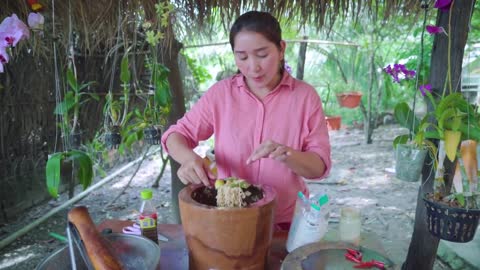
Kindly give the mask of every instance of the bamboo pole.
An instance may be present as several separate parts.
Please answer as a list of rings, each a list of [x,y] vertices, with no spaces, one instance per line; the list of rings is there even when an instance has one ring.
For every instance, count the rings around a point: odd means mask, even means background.
[[[317,40],[307,39],[309,40],[301,39],[293,39],[289,40],[285,40],[285,42],[290,43],[309,43],[316,44],[333,45],[348,46],[359,47],[360,45],[355,43],[341,42],[332,41],[324,40]],[[182,48],[186,49],[191,48],[196,48],[212,46],[218,46],[225,45],[229,44],[228,40],[223,42],[219,42],[206,44],[192,45],[186,45]]]
[[[46,214],[40,218],[29,224],[0,241],[0,250],[28,232],[32,229],[45,221],[53,215],[57,213],[65,208],[70,205],[86,197],[89,193],[112,180],[112,179],[125,171],[137,163],[143,160],[145,158],[143,156],[127,164],[103,179],[97,183],[89,187],[89,188],[70,199],[61,205],[51,210]],[[159,147],[147,155],[149,156],[156,153],[156,152],[160,151],[161,147]]]

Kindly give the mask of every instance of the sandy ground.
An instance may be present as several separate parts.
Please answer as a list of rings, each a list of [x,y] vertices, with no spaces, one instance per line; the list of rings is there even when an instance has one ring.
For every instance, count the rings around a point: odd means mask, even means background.
[[[411,238],[415,216],[416,198],[419,182],[411,183],[398,180],[388,171],[395,166],[392,144],[395,135],[403,131],[399,127],[389,125],[378,128],[374,133],[373,144],[367,145],[363,144],[364,136],[362,129],[331,131],[332,157],[334,166],[329,177],[319,182],[308,182],[311,193],[326,192],[331,199],[331,208],[334,216],[338,216],[340,207],[347,205],[356,205],[362,209],[362,231],[375,233],[383,245],[388,256],[397,264],[401,264],[406,256]],[[114,204],[107,208],[104,207],[123,189],[136,169],[131,168],[109,183],[101,187],[75,205],[87,205],[95,223],[107,218],[134,219],[136,210],[140,207],[140,190],[153,184],[160,171],[161,158],[156,154],[144,161],[130,186]],[[53,232],[65,235],[65,223],[67,210],[63,210],[5,248],[0,251],[0,269],[34,269],[36,265],[55,250],[65,244],[51,237],[48,233]],[[18,219],[7,224],[0,224],[0,238],[4,238],[33,221],[68,199],[64,195],[58,200],[49,202],[30,210]],[[154,197],[159,213],[159,222],[172,223],[170,207],[170,169],[168,165],[160,183],[160,187],[154,191]],[[437,259],[434,269],[439,270],[450,269]],[[206,150],[201,148],[200,152]]]

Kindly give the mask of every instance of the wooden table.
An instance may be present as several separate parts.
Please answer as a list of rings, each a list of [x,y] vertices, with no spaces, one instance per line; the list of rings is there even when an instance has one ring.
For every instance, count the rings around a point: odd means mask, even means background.
[[[170,240],[167,242],[159,241],[159,245],[161,249],[160,267],[161,269],[176,270],[188,270],[188,251],[183,231],[182,226],[178,224],[158,224],[158,232],[167,237]],[[286,256],[288,254],[286,250],[285,245],[288,234],[285,230],[280,232],[275,232],[273,237],[269,260],[269,269],[274,270],[280,269],[282,261]],[[132,225],[134,221],[116,220],[106,220],[102,222],[97,226],[100,231],[109,227],[114,233],[121,233],[123,227]]]
[[[161,249],[160,269],[177,270],[188,270],[188,251],[182,226],[178,224],[158,224],[158,232],[170,239],[168,242],[159,241],[159,245]],[[274,233],[272,241],[268,265],[269,270],[279,270],[283,261],[288,254],[286,247],[286,241],[289,233],[285,231],[279,231]],[[134,221],[116,220],[110,219],[102,222],[97,226],[100,231],[109,227],[114,233],[121,233],[123,227],[132,225]],[[367,233],[362,233],[360,244],[371,249],[375,250],[384,254],[384,248],[376,235]],[[327,245],[333,242],[338,242],[338,230],[334,227],[329,229],[322,241]]]

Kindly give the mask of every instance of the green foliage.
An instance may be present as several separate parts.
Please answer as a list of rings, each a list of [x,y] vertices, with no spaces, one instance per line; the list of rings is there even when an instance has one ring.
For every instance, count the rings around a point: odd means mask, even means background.
[[[122,57],[120,75],[120,79],[122,83],[125,87],[129,85],[131,78],[131,73],[129,69],[129,66],[128,55],[125,55]]]
[[[62,116],[62,120],[60,124],[65,135],[69,133],[73,134],[78,123],[78,118],[80,113],[80,109],[82,105],[90,99],[99,100],[98,95],[84,91],[87,87],[91,86],[94,82],[90,82],[84,83],[79,85],[72,69],[68,67],[66,74],[67,83],[69,86],[69,88],[61,102],[57,104],[54,110],[54,114]]]
[[[105,178],[106,173],[103,167],[103,162],[109,159],[108,152],[104,142],[101,139],[102,135],[100,132],[96,132],[94,138],[90,141],[83,144],[82,148],[87,155],[91,158],[93,165],[94,175],[100,175]]]
[[[394,139],[393,144],[395,148],[399,143],[404,144],[411,140],[417,147],[422,148],[426,146],[432,144],[426,140],[427,135],[427,129],[431,126],[428,120],[429,114],[425,115],[421,120],[415,115],[414,111],[410,108],[406,102],[399,102],[395,107],[394,112],[394,116],[397,122],[402,126],[409,129],[409,135],[400,135]]]
[[[110,120],[110,126],[121,126],[126,123],[127,119],[129,102],[130,85],[131,77],[131,73],[129,69],[129,65],[128,52],[122,58],[120,66],[120,77],[121,85],[123,90],[122,92],[123,96],[119,99],[115,99],[112,91],[109,91],[106,96],[106,100],[105,104],[103,108],[103,112]]]
[[[77,150],[70,150],[70,151],[54,153],[49,158],[46,165],[46,182],[48,191],[52,197],[57,198],[61,179],[61,167],[64,162],[73,162],[76,166],[76,175],[80,183],[85,190],[92,183],[93,175],[93,164],[91,159],[87,153]]]
[[[170,86],[168,80],[169,69],[165,66],[159,63],[155,62],[150,65],[152,76],[152,81],[155,88],[154,99],[155,103],[162,107],[169,107],[171,103],[171,97]]]
[[[195,59],[190,56],[184,51],[182,54],[185,58],[188,66],[191,71],[194,78],[197,84],[201,84],[206,82],[207,80],[212,79],[212,76],[204,66],[198,63],[198,60]]]
[[[480,142],[480,117],[477,108],[467,102],[467,101],[461,93],[453,93],[442,98],[442,97],[436,99],[431,93],[427,92],[427,96],[434,107],[432,115],[436,121],[435,131],[429,134],[430,138],[444,139],[444,130],[460,131],[462,134],[462,140],[472,139]]]

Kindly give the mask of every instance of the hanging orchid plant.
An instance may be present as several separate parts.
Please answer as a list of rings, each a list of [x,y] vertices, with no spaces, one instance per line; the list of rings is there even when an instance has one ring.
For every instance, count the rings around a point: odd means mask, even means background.
[[[21,21],[15,13],[10,16],[5,18],[0,25],[0,73],[4,73],[4,65],[8,63],[10,59],[11,49],[17,46],[20,41],[30,38],[30,32],[29,27],[35,31],[43,31],[44,17],[40,13],[32,12],[28,15],[28,27],[22,20]],[[36,6],[31,10],[37,11],[41,9],[41,5],[39,3],[40,7]]]
[[[3,65],[9,62],[9,56],[7,52],[10,48],[14,47],[22,40],[30,38],[30,33],[27,25],[18,18],[16,14],[12,14],[11,16],[4,19],[0,25],[0,72],[4,71]]]
[[[456,178],[462,178],[462,172],[472,170],[477,171],[476,167],[477,163],[475,154],[475,162],[470,162],[459,150],[461,145],[470,140],[480,141],[480,116],[475,107],[468,102],[462,94],[453,92],[450,66],[448,66],[444,87],[442,91],[433,91],[431,84],[418,85],[418,76],[417,80],[417,87],[420,94],[428,100],[432,106],[433,110],[420,119],[415,116],[415,105],[412,110],[405,102],[399,103],[395,108],[395,117],[401,125],[408,128],[411,136],[401,135],[394,140],[394,145],[408,142],[410,138],[418,146],[433,139],[440,140],[438,152],[436,147],[433,156],[435,172],[434,198],[440,200],[444,198],[455,201],[462,206],[468,206],[465,190],[473,194],[478,194],[478,177],[463,177],[463,182],[454,179],[454,187],[451,193],[447,193],[445,189],[443,160],[446,158],[452,162],[458,162]],[[383,71],[391,76],[394,82],[400,83],[402,80],[411,78],[416,75],[401,65],[397,64],[392,67],[388,65]],[[431,35],[444,34],[450,39],[449,33],[451,26],[446,31],[442,26],[426,25],[425,30]],[[444,12],[448,12],[453,4],[451,0],[436,0],[434,7]],[[451,43],[448,41],[448,59],[450,59]],[[467,168],[467,164],[475,164],[474,165]]]

